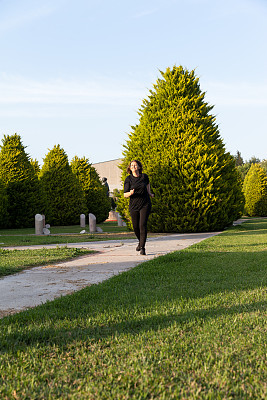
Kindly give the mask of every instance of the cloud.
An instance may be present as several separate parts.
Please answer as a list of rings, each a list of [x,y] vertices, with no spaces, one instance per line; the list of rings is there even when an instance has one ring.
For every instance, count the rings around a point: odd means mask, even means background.
[[[99,107],[112,106],[118,107],[129,106],[135,109],[139,107],[141,100],[146,96],[146,89],[143,84],[135,81],[118,81],[109,79],[105,77],[98,77],[92,80],[83,81],[73,80],[61,80],[61,79],[45,81],[40,81],[20,76],[15,76],[2,73],[0,76],[0,93],[1,115],[13,115],[17,116],[22,114],[28,116],[32,113],[36,113],[43,115],[54,115],[53,106],[63,109],[64,107],[75,106],[81,106],[82,111],[86,105]]]
[[[89,112],[97,112],[94,110],[105,109],[112,106],[114,110],[127,107],[133,110],[137,111],[141,104],[143,99],[149,95],[146,83],[134,79],[124,80],[111,79],[105,76],[101,76],[93,77],[84,81],[71,79],[67,80],[60,79],[48,80],[36,80],[26,77],[2,73],[0,76],[0,110],[1,116],[42,116],[51,117],[59,114],[66,115],[70,112],[74,114],[84,115]],[[238,82],[228,83],[217,81],[209,81],[201,80],[201,89],[206,92],[206,101],[216,106],[237,107],[267,107],[267,83],[259,84],[253,84],[245,82]]]
[[[226,106],[258,106],[263,107],[267,106],[267,82],[262,84],[252,84],[245,82],[230,82],[228,83],[216,81],[203,81],[201,85],[202,90],[206,91],[206,97],[208,101],[215,105]]]

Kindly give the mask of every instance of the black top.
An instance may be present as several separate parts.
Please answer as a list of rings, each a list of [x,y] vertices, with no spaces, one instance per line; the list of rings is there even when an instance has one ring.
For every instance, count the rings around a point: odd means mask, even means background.
[[[147,190],[147,186],[149,183],[149,179],[147,175],[143,173],[136,177],[134,177],[131,173],[130,175],[126,177],[124,184],[124,193],[128,192],[132,189],[134,189],[134,194],[130,196],[130,200],[129,207],[130,210],[140,211],[140,209],[146,205],[151,203],[150,201],[150,197]]]

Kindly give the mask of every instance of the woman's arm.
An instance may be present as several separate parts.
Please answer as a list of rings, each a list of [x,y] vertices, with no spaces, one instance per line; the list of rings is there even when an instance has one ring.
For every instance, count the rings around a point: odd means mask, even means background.
[[[150,197],[154,197],[154,195],[151,191],[150,183],[148,184],[147,185],[147,191]]]
[[[134,194],[134,189],[132,189],[128,192],[125,192],[124,195],[125,198],[127,198]]]
[[[130,176],[126,177],[124,184],[124,197],[127,198],[131,196],[134,192],[134,189],[130,189],[130,184],[129,177]]]

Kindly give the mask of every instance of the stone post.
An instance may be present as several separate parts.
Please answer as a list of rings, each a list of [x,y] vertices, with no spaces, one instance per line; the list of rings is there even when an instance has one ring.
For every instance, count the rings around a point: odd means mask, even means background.
[[[123,221],[119,213],[118,212],[117,217],[118,226],[121,227],[123,226]]]
[[[81,214],[80,217],[80,227],[84,228],[86,226],[85,219],[85,214]]]
[[[36,214],[35,217],[35,234],[38,235],[42,235],[43,233],[43,216],[40,214]]]
[[[96,232],[96,218],[94,214],[90,213],[89,214],[89,229],[90,233]]]
[[[116,221],[118,216],[116,215],[119,213],[115,212],[117,211],[111,210],[109,213],[108,219],[112,221]]]

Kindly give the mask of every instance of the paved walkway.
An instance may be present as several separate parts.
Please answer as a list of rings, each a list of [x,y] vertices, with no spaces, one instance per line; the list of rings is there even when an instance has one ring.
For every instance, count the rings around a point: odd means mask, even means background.
[[[69,247],[94,249],[97,253],[86,255],[70,261],[62,262],[52,265],[48,265],[31,268],[14,275],[7,276],[0,279],[0,317],[39,305],[60,296],[68,294],[90,285],[98,283],[124,271],[128,270],[143,262],[174,251],[183,249],[214,235],[218,234],[218,232],[208,233],[176,234],[149,238],[146,246],[147,256],[141,256],[135,249],[137,244],[137,240],[116,240],[100,242],[88,242],[68,244]],[[51,245],[21,246],[16,249],[24,249],[29,248],[33,249],[42,248],[51,248],[61,246],[66,246],[66,244],[58,245]]]

